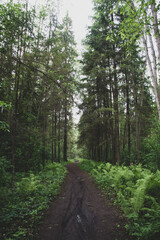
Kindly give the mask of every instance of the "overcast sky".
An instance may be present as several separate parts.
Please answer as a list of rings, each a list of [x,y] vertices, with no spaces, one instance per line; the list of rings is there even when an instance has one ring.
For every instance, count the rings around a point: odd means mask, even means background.
[[[94,15],[92,10],[93,6],[92,0],[60,0],[61,2],[60,12],[63,17],[65,16],[67,11],[68,11],[70,18],[72,19],[74,36],[75,36],[75,40],[77,44],[77,47],[80,53],[82,51],[82,47],[81,42],[85,37],[87,32],[87,27],[91,25],[91,20],[90,16]],[[75,123],[79,123],[78,122],[80,118],[81,114],[76,114],[80,111],[79,110],[76,106],[73,109],[73,118]],[[76,97],[78,98],[74,100],[80,102],[79,97]]]
[[[91,25],[91,20],[90,16],[94,15],[92,10],[93,6],[92,0],[59,0],[61,1],[61,5],[60,10],[61,16],[65,16],[65,15],[68,10],[69,15],[72,20],[73,26],[73,31],[75,36],[75,40],[77,43],[77,47],[80,53],[82,49],[81,41],[85,38],[87,31],[87,27]],[[79,121],[81,114],[76,114],[80,111],[79,110],[76,106],[73,109],[73,114],[74,122],[77,123]],[[80,101],[78,97],[75,101]]]
[[[69,16],[72,20],[74,36],[75,36],[75,40],[77,44],[77,48],[80,50],[82,49],[81,42],[85,37],[87,32],[87,28],[90,24],[91,26],[91,20],[90,16],[94,15],[93,14],[92,7],[93,9],[93,4],[92,0],[58,0],[58,1],[60,5],[60,10],[59,8],[61,18],[65,16],[68,10]],[[33,4],[40,5],[38,4],[43,4],[48,0],[29,0],[29,1],[33,6]]]
[[[93,6],[92,0],[60,0],[62,1],[61,8],[61,14],[64,16],[67,10],[69,10],[68,11],[73,23],[73,29],[75,37],[75,39],[78,45],[79,48],[81,44],[81,40],[84,39],[87,32],[87,26],[91,25],[91,20],[90,16],[94,15],[93,14],[92,10]]]
[[[56,0],[59,1],[60,7],[59,11],[60,13],[60,17],[61,19],[65,16],[68,11],[69,15],[69,16],[72,20],[74,36],[75,36],[75,40],[77,44],[77,49],[79,53],[81,52],[83,48],[81,43],[84,38],[85,40],[85,37],[87,33],[87,27],[91,25],[91,17],[93,14],[93,4],[92,0]],[[75,123],[78,123],[81,114],[76,114],[80,111],[79,110],[76,106],[72,109],[73,111],[73,118]],[[36,4],[38,6],[39,4],[43,4],[48,0],[30,0],[28,1],[32,4]],[[80,101],[78,95],[76,100],[75,98],[75,101]]]

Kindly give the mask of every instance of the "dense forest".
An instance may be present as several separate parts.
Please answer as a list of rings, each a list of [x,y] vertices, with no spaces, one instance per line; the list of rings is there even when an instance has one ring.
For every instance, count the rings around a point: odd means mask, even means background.
[[[52,198],[56,196],[66,175],[66,170],[64,166],[69,159],[80,158],[94,160],[99,165],[88,163],[84,168],[89,168],[88,172],[94,168],[93,174],[97,182],[101,178],[98,174],[102,171],[109,171],[114,164],[119,170],[113,169],[110,179],[114,181],[116,191],[117,182],[113,178],[114,173],[118,171],[125,175],[127,171],[125,167],[121,169],[120,166],[135,166],[134,173],[143,172],[140,178],[150,175],[150,181],[155,182],[154,191],[159,191],[160,181],[159,175],[152,176],[160,167],[160,67],[160,5],[158,0],[94,0],[94,14],[92,18],[92,25],[88,27],[88,33],[83,42],[84,50],[82,56],[78,58],[72,25],[72,21],[67,13],[61,22],[58,17],[58,3],[50,1],[39,9],[30,6],[28,1],[14,1],[10,0],[0,4],[0,158],[0,184],[1,226],[0,239],[32,239],[34,232],[33,227],[39,220],[38,214],[46,209]],[[73,109],[76,104],[82,115],[77,126],[73,120]],[[6,225],[11,225],[10,232],[6,233]],[[76,103],[77,95],[80,103]],[[157,223],[155,231],[160,227]],[[154,222],[159,221],[158,215]],[[23,225],[19,223],[25,219]],[[30,211],[24,210],[26,206]],[[158,195],[155,199],[160,199]]]
[[[82,71],[83,77],[80,84],[83,102],[80,107],[83,112],[79,125],[80,136],[79,141],[79,146],[84,146],[83,151],[86,157],[99,161],[107,161],[120,164],[124,163],[128,165],[132,163],[141,163],[144,165],[155,169],[160,167],[159,154],[160,145],[159,138],[160,134],[159,129],[159,121],[160,117],[159,104],[160,100],[159,93],[160,36],[159,27],[159,9],[160,5],[154,1],[112,1],[103,0],[99,1],[94,1],[94,11],[93,22],[88,34],[84,42],[87,50],[83,53],[82,64]]]
[[[15,4],[11,1],[9,3],[0,5],[0,10],[1,46],[0,53],[1,69],[0,73],[1,83],[1,87],[0,91],[1,99],[0,105],[1,109],[0,117],[1,136],[0,134],[1,144],[0,152],[3,164],[10,162],[10,166],[12,170],[12,183],[14,186],[14,176],[16,171],[22,171],[27,172],[30,170],[40,170],[41,165],[45,166],[46,159],[56,162],[62,160],[67,161],[67,139],[72,128],[72,117],[71,108],[74,102],[73,97],[75,90],[75,77],[74,60],[76,56],[74,37],[71,28],[71,20],[67,14],[60,25],[58,21],[53,5],[44,6],[38,13],[34,8],[30,9],[27,3],[23,5],[19,3]]]

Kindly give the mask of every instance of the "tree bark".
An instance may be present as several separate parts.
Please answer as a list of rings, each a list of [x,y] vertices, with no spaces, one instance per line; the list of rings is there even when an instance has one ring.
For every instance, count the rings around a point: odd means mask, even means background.
[[[116,153],[116,161],[120,166],[120,148],[119,131],[119,114],[118,97],[118,85],[117,72],[116,55],[116,47],[114,43],[113,46],[113,54],[114,52],[113,61],[113,75],[114,81],[113,94],[114,106],[114,110],[115,126],[115,137]],[[114,22],[114,16],[112,12],[111,17],[113,24]],[[112,31],[114,31],[113,26],[112,27]]]
[[[129,84],[128,80],[127,73],[125,74],[126,76],[126,92],[127,100],[126,98],[127,108],[127,114],[126,112],[127,118],[127,132],[128,140],[127,138],[128,146],[128,153],[130,158],[131,144],[131,134],[130,119],[130,105],[129,90]]]
[[[60,135],[61,137],[60,130],[60,125],[61,127],[60,122],[60,118],[61,120],[60,116],[60,112],[59,111],[58,122],[59,120],[58,131],[58,162],[60,162]]]
[[[65,110],[64,115],[65,113],[64,126],[64,144],[63,159],[65,161],[67,161],[67,103],[65,100],[64,112]]]
[[[114,90],[113,94],[114,98],[114,109],[115,125],[115,136],[116,152],[116,161],[119,165],[120,163],[120,148],[119,131],[119,117],[118,100],[118,87],[117,70],[116,61],[114,57],[113,61],[114,69]]]
[[[160,121],[160,100],[159,85],[157,81],[157,72],[155,75],[155,68],[153,72],[153,70],[151,61],[148,50],[147,41],[145,37],[145,35],[143,32],[142,37],[143,43],[145,50],[146,55],[146,59],[148,64],[153,85],[155,94],[155,98],[157,105],[158,114],[159,118],[159,123]],[[156,40],[159,62],[160,60],[160,35],[158,27],[158,22],[157,13],[155,9],[155,4],[154,2],[151,6],[152,15],[154,19],[153,23],[154,25],[154,33]],[[154,64],[155,67],[156,65],[155,63],[156,59],[154,56],[155,54],[153,43],[151,36],[150,37],[151,48]],[[133,1],[134,0],[130,0],[132,9],[134,10],[135,8]]]
[[[150,34],[148,35],[151,48],[151,51],[153,63],[153,72],[155,81],[157,82],[157,63],[155,51],[153,43],[152,37]]]
[[[151,76],[152,83],[154,88],[155,96],[155,98],[157,105],[159,120],[160,122],[160,99],[159,86],[157,82],[157,78],[154,74],[154,72],[152,66],[151,60],[149,56],[147,42],[145,38],[145,35],[142,36],[143,41],[144,49],[145,47],[146,58],[149,68]],[[153,53],[153,48],[152,50],[152,55]]]
[[[44,116],[43,117],[43,126],[42,141],[42,161],[43,167],[45,167],[46,159],[46,134],[47,124],[47,120],[46,105],[46,94],[45,97],[43,111]]]
[[[153,22],[153,26],[155,38],[158,52],[158,58],[160,63],[160,35],[158,27],[158,21],[157,12],[155,8],[155,3],[151,5],[151,9],[153,18],[154,19]]]
[[[51,137],[52,141],[51,145],[52,153],[52,164],[54,161],[54,149],[53,151],[54,147],[53,141],[54,133],[54,129],[53,116],[53,111],[52,113],[52,130]]]
[[[12,160],[11,159],[12,167],[12,188],[14,188],[15,178],[15,163],[16,147],[17,129],[17,123],[18,105],[19,104],[18,97],[19,88],[20,74],[20,70],[21,64],[19,60],[16,65],[15,81],[15,85],[14,90],[15,91],[14,104],[13,120],[12,127]],[[17,58],[18,60],[21,56],[22,52],[22,47],[20,45],[21,41],[20,40],[20,34],[18,40]]]
[[[55,109],[55,120],[54,133],[54,159],[56,163],[57,160],[57,114]]]

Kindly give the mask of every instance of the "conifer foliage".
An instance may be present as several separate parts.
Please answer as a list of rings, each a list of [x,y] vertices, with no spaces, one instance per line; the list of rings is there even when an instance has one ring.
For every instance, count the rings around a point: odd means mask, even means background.
[[[12,170],[12,185],[14,185],[14,180],[15,172],[19,171],[40,170],[41,166],[45,166],[47,160],[60,162],[60,160],[67,160],[67,136],[71,128],[72,122],[71,108],[73,104],[73,96],[75,89],[75,81],[74,76],[75,74],[74,63],[76,55],[74,38],[73,37],[71,20],[67,14],[61,23],[58,22],[56,7],[54,3],[44,6],[38,12],[35,7],[31,8],[27,2],[23,4],[10,1],[8,3],[0,4],[0,46],[0,97],[0,139],[1,143],[0,150],[0,157],[10,161],[10,167]]]
[[[118,1],[94,0],[94,13],[92,25],[89,29],[89,32],[84,43],[86,48],[82,61],[83,67],[82,72],[84,77],[81,82],[83,97],[83,102],[80,107],[83,112],[79,125],[80,136],[79,145],[85,145],[86,149],[86,156],[97,161],[108,161],[119,164],[125,162],[128,164],[133,161],[139,163],[141,158],[140,154],[141,150],[142,141],[148,134],[148,130],[150,127],[150,118],[153,112],[153,101],[149,89],[151,84],[145,76],[146,64],[145,57],[138,45],[138,40],[130,41],[129,37],[124,39],[122,33],[122,24],[127,16],[127,11],[125,12],[126,16],[122,15],[123,5]]]

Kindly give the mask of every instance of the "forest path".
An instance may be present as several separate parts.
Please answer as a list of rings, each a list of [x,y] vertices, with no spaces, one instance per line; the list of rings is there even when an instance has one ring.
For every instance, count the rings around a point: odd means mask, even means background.
[[[39,232],[39,236],[35,240],[119,240],[123,240],[127,239],[126,237],[124,228],[118,226],[123,226],[123,219],[111,205],[107,204],[107,201],[101,196],[101,192],[97,189],[90,176],[79,168],[76,163],[67,166],[68,174],[63,188],[58,199],[52,203],[50,208],[45,217],[44,222]]]

